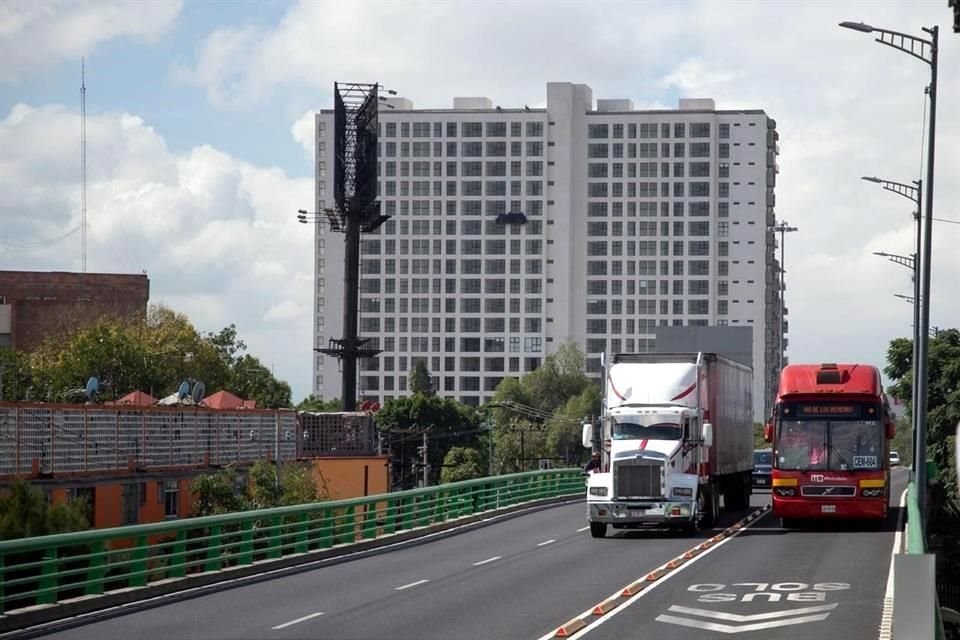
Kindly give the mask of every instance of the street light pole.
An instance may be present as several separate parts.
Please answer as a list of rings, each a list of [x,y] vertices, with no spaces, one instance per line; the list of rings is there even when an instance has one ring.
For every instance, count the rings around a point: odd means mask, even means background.
[[[779,225],[768,227],[768,230],[781,233],[780,250],[781,250],[779,294],[780,301],[779,310],[779,326],[778,331],[779,349],[778,372],[778,378],[785,365],[785,319],[784,315],[785,309],[785,233],[798,231],[798,228],[790,226],[786,221],[782,221]]]
[[[919,263],[922,252],[921,242],[922,238],[922,180],[913,181],[912,185],[871,177],[863,176],[863,180],[879,184],[885,189],[908,199],[915,204],[917,208],[913,215],[916,223],[916,230],[915,239],[916,245],[915,252],[911,258],[876,251],[874,255],[880,255],[905,266],[913,270],[913,282],[914,288],[912,301],[913,307],[913,329],[912,362],[913,371],[911,391],[911,404],[912,412],[911,419],[915,439],[917,434],[919,386],[920,313],[921,305]],[[913,457],[914,473],[916,473],[916,457]],[[914,442],[914,449],[918,448]]]
[[[917,368],[919,345],[919,318],[920,306],[918,266],[919,254],[915,253],[910,256],[904,256],[882,252],[873,252],[876,256],[887,257],[890,261],[911,269],[914,288],[914,293],[913,297],[897,294],[893,294],[908,301],[913,307],[912,361],[912,367],[913,371],[911,389],[911,425],[914,430],[914,440],[916,436],[918,388]],[[917,443],[914,441],[914,451]],[[913,460],[915,466],[915,456]],[[917,238],[919,243],[919,234]]]
[[[925,218],[923,222],[923,251],[920,257],[920,325],[918,359],[914,374],[918,376],[916,441],[918,446],[915,452],[915,478],[917,498],[921,513],[925,513],[926,495],[926,444],[927,416],[930,283],[932,259],[932,234],[935,145],[938,50],[938,26],[923,27],[923,31],[931,36],[929,40],[894,31],[877,28],[862,23],[842,22],[839,26],[865,33],[878,33],[877,42],[906,53],[928,64],[931,71],[931,80],[927,90],[930,101],[930,109],[927,148],[925,210]]]

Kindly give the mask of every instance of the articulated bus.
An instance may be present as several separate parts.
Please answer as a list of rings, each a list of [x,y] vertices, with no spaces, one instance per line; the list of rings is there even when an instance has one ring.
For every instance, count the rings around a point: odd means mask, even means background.
[[[790,527],[800,518],[858,518],[882,520],[886,518],[889,498],[889,450],[894,431],[894,419],[876,367],[864,364],[790,364],[782,370],[773,415],[765,428],[765,440],[772,442],[773,460],[771,486],[773,514],[782,519],[783,527]]]

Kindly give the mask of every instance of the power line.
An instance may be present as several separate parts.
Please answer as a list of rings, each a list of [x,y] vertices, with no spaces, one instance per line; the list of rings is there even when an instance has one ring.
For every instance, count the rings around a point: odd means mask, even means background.
[[[13,244],[0,242],[0,247],[12,250],[31,250],[43,248],[57,243],[73,235],[82,229],[78,226],[64,234],[53,238],[42,240],[37,240],[32,242],[20,244]]]

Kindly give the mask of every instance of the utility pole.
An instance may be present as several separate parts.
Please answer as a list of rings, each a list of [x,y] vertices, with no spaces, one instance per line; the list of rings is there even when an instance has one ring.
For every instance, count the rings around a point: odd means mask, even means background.
[[[429,479],[428,475],[429,471],[428,462],[428,434],[426,430],[422,433],[423,445],[422,443],[423,456],[423,487],[426,488],[429,484]]]
[[[778,330],[779,346],[778,377],[785,365],[785,294],[785,233],[798,231],[798,227],[791,227],[786,221],[782,221],[781,223],[775,226],[768,227],[768,230],[776,232],[781,234],[780,249],[781,254],[780,258],[779,325]]]

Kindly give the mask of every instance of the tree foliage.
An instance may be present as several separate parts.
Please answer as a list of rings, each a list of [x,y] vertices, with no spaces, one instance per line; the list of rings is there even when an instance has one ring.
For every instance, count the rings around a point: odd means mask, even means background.
[[[190,485],[194,496],[194,515],[201,516],[316,502],[329,499],[325,492],[317,487],[310,464],[302,462],[288,462],[281,465],[280,487],[276,483],[276,464],[268,460],[259,460],[250,467],[248,481],[241,487],[237,487],[237,472],[232,469],[197,476]]]
[[[90,519],[89,506],[85,500],[75,499],[50,505],[43,490],[18,478],[14,480],[4,495],[0,496],[0,540],[13,539],[84,530],[90,528]]]
[[[468,447],[451,447],[447,452],[443,460],[443,467],[441,473],[441,483],[447,483],[473,479],[486,476],[486,469],[483,464],[483,457],[477,449]]]
[[[410,390],[415,395],[422,395],[431,396],[435,395],[435,390],[432,385],[431,376],[424,359],[416,358],[408,377]]]
[[[295,406],[298,411],[319,412],[339,412],[342,407],[342,402],[338,399],[334,399],[326,400],[313,394],[310,394]]]
[[[941,330],[935,338],[929,338],[928,361],[927,443],[927,459],[936,462],[940,483],[955,504],[959,503],[954,455],[957,424],[960,420],[960,329]],[[911,412],[911,388],[913,379],[912,358],[912,340],[901,338],[891,341],[887,355],[888,364],[884,372],[895,382],[888,390],[893,396],[904,400]]]
[[[542,366],[521,378],[505,378],[498,386],[488,412],[494,431],[494,468],[497,473],[509,473],[533,469],[532,461],[547,458],[562,465],[580,464],[589,454],[581,445],[582,419],[599,414],[601,402],[600,388],[586,376],[584,353],[575,342],[568,341],[553,354],[547,356]],[[518,407],[529,407],[534,411],[521,411]]]
[[[394,464],[393,477],[398,487],[411,488],[416,485],[418,476],[414,466],[417,462],[417,449],[422,443],[422,434],[426,431],[428,444],[428,463],[433,471],[431,475],[431,483],[436,483],[440,475],[438,470],[449,449],[453,447],[475,447],[479,443],[480,417],[475,409],[448,398],[420,394],[386,401],[384,405],[375,415],[376,425],[385,438]]]
[[[291,406],[290,389],[286,382],[277,380],[259,360],[245,353],[246,345],[238,336],[234,324],[215,333],[200,334],[185,316],[161,305],[151,305],[145,318],[119,318],[103,317],[86,324],[77,324],[65,332],[50,336],[28,356],[0,349],[0,366],[3,370],[3,398],[13,400],[80,402],[85,400],[82,390],[90,376],[96,376],[101,382],[100,400],[115,400],[134,390],[141,390],[159,398],[174,392],[184,380],[202,380],[209,394],[224,389],[245,397],[256,399],[259,405],[270,408]]]

